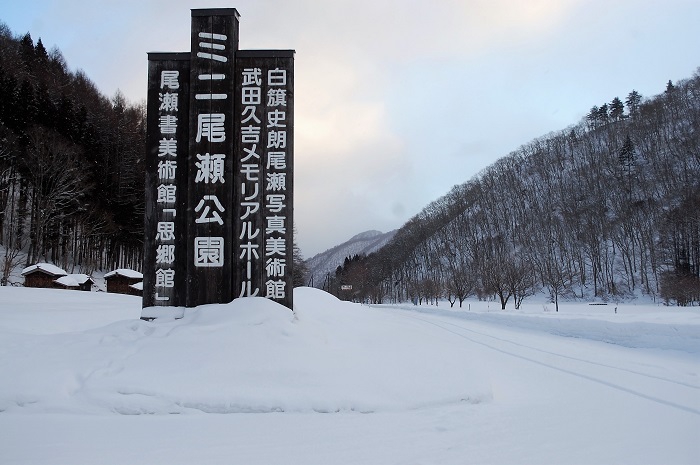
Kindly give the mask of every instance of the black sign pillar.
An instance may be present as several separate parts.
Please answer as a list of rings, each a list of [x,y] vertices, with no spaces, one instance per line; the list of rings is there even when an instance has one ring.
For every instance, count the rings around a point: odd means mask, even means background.
[[[294,50],[238,50],[239,13],[234,9],[195,9],[191,11],[191,51],[187,53],[149,53],[148,117],[143,319],[183,315],[184,308],[216,303],[227,303],[238,297],[265,297],[293,309],[293,280]]]
[[[147,131],[144,260],[143,307],[153,307],[149,318],[165,314],[176,306],[185,306],[186,258],[187,254],[186,227],[186,206],[187,196],[190,57],[190,53],[149,53],[148,75]]]
[[[191,98],[189,184],[188,209],[188,234],[191,244],[187,267],[187,307],[215,303],[228,303],[233,299],[231,274],[232,266],[231,256],[234,219],[232,208],[234,131],[236,117],[233,112],[234,102],[234,73],[235,55],[238,45],[238,25],[239,15],[235,9],[208,10],[192,10],[191,48]]]
[[[235,113],[238,119],[235,150],[235,156],[238,166],[234,173],[235,203],[238,226],[234,233],[236,267],[234,271],[234,291],[240,296],[262,296],[292,308],[293,224],[293,194],[294,50],[240,50],[236,57],[236,100]]]

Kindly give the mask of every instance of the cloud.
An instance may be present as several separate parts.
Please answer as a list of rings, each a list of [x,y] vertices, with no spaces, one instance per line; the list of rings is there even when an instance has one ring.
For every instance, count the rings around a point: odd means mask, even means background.
[[[57,44],[73,69],[81,67],[104,93],[111,96],[119,88],[134,103],[146,96],[147,51],[189,51],[190,8],[236,7],[241,14],[240,47],[244,49],[295,49],[295,211],[301,249],[307,257],[339,243],[366,229],[393,230],[457,183],[466,181],[493,162],[531,139],[575,123],[589,108],[636,89],[646,96],[663,89],[666,80],[688,77],[698,65],[686,48],[697,43],[696,26],[700,19],[698,0],[526,0],[237,0],[233,6],[229,0],[35,0],[30,8],[19,1],[4,5],[3,18],[16,34],[30,30],[35,40],[41,36],[47,48]]]

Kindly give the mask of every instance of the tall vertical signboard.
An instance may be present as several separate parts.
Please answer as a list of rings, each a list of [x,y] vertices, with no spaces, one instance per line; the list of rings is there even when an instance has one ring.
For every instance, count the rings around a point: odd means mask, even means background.
[[[236,267],[234,271],[235,283],[240,296],[263,296],[292,308],[293,216],[293,70],[294,51],[288,50],[257,50],[252,51],[239,51],[236,58],[236,102],[235,113],[239,121],[236,135],[235,158],[239,165],[234,175],[236,218],[239,224],[234,233]]]
[[[293,243],[293,200],[294,50],[238,50],[239,15],[235,9],[194,9],[191,18],[191,51],[187,53],[149,53],[149,73],[144,277],[143,319],[182,315],[182,308],[214,303],[227,303],[237,297],[264,296],[292,309]]]
[[[185,305],[186,257],[187,253],[186,234],[186,221],[189,103],[190,61],[189,53],[150,53],[149,57],[148,70],[147,130],[144,259],[143,307],[176,307]]]
[[[232,263],[229,256],[232,249],[233,214],[232,209],[234,126],[234,76],[235,54],[238,44],[238,14],[234,9],[218,10],[192,10],[191,49],[191,78],[190,167],[188,209],[188,231],[192,242],[188,262],[187,306],[195,306],[203,304],[229,302],[233,299],[231,277]]]

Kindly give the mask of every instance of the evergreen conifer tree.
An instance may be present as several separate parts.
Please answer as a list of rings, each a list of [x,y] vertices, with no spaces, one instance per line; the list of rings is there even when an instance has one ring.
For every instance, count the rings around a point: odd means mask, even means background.
[[[624,106],[621,100],[616,96],[611,102],[609,107],[610,109],[610,116],[612,119],[617,121],[623,118],[624,114]]]
[[[629,114],[632,117],[636,116],[638,112],[642,97],[636,90],[632,90],[628,95],[625,103],[626,103]]]

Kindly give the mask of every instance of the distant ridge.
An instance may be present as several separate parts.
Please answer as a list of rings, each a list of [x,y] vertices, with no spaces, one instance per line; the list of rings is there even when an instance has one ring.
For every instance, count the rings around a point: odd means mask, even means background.
[[[357,255],[367,255],[376,251],[383,246],[393,237],[397,230],[394,230],[386,233],[376,230],[369,230],[356,235],[347,241],[314,256],[306,261],[309,271],[310,282],[316,287],[321,287],[326,277],[327,273],[334,273],[338,266],[342,265],[346,257]]]

